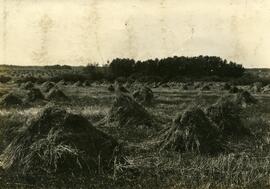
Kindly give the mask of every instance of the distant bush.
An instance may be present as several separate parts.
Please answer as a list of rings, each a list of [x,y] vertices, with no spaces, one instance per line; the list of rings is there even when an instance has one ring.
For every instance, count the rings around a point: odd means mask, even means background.
[[[91,80],[99,80],[104,79],[104,78],[106,74],[104,72],[106,71],[104,66],[102,70],[102,67],[99,67],[98,64],[89,64],[84,68],[84,72],[88,75],[88,79]]]
[[[116,58],[109,64],[109,68],[111,72],[112,72],[114,76],[119,77],[127,77],[131,75],[131,74],[135,72],[135,67],[136,65],[135,60],[131,59],[122,59]]]
[[[47,65],[49,66],[44,66],[45,69],[72,69],[72,67],[68,65]]]

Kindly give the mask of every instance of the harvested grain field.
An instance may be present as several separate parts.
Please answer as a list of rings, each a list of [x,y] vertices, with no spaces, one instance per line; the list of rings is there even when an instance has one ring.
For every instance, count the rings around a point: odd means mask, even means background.
[[[165,87],[142,83],[131,83],[124,92],[116,86],[113,92],[107,89],[112,84],[92,82],[90,86],[75,86],[71,83],[66,85],[56,86],[54,90],[60,91],[64,98],[46,98],[50,91],[44,92],[42,84],[35,83],[33,87],[43,94],[45,98],[29,102],[27,96],[32,89],[24,89],[16,92],[16,84],[11,83],[1,84],[1,88],[7,89],[20,100],[20,104],[7,101],[3,93],[1,100],[12,105],[1,104],[1,149],[1,187],[46,187],[51,186],[105,188],[132,188],[136,187],[151,188],[244,188],[269,187],[270,163],[269,149],[270,133],[269,121],[270,93],[253,93],[248,86],[236,86],[249,95],[247,101],[239,100],[241,92],[233,94],[226,90],[222,89],[225,83],[219,82],[211,82],[211,88],[203,91],[197,88],[182,89],[183,83],[176,83],[172,86]],[[146,84],[151,92],[153,100],[149,106],[133,97],[133,91],[137,91]],[[87,151],[85,147],[88,146],[96,150]],[[103,149],[107,149],[105,155]],[[202,81],[201,85],[206,86]]]

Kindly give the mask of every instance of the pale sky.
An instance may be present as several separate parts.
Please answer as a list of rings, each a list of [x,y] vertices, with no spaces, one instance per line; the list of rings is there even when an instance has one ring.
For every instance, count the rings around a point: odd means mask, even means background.
[[[139,60],[151,58],[162,58],[170,56],[186,56],[209,55],[218,56],[242,64],[246,67],[270,67],[270,0],[75,0],[0,0],[0,64],[33,65],[65,64],[76,65],[84,65],[95,62],[102,63],[117,57],[133,58]]]

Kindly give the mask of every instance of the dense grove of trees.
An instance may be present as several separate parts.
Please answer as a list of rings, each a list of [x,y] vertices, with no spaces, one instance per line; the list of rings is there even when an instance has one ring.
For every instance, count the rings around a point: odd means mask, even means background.
[[[108,65],[113,75],[118,77],[120,76],[127,77],[135,73],[139,73],[146,76],[157,76],[171,78],[179,76],[192,76],[199,77],[208,76],[231,77],[238,77],[242,76],[244,72],[244,68],[240,65],[232,62],[227,63],[227,61],[220,58],[221,57],[207,56],[200,56],[196,57],[171,57],[163,59],[158,59],[142,61],[137,61],[137,62],[132,59],[115,59]]]
[[[195,78],[209,77],[214,76],[220,78],[235,78],[243,76],[245,70],[242,65],[231,62],[227,62],[227,60],[224,60],[219,57],[211,56],[185,57],[175,57],[177,56],[160,59],[151,59],[143,61],[136,61],[133,59],[117,58],[108,63],[109,64],[102,67],[100,67],[97,65],[90,64],[86,66],[85,71],[95,79],[99,79],[103,78],[108,79],[113,79],[121,77],[126,77],[124,78],[133,77],[139,78],[142,77],[156,77],[168,79],[172,80],[176,78],[186,77]]]

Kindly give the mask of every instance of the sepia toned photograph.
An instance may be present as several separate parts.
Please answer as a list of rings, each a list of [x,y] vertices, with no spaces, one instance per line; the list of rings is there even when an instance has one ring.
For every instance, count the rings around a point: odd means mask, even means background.
[[[0,0],[0,188],[7,189],[78,189],[255,189],[270,189],[270,0],[55,0]]]

